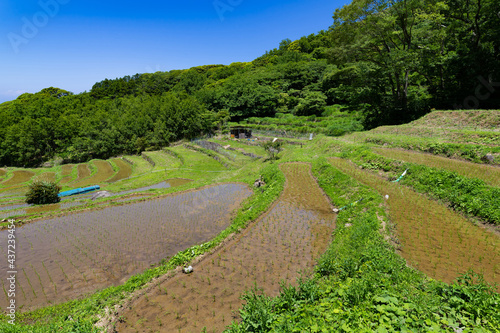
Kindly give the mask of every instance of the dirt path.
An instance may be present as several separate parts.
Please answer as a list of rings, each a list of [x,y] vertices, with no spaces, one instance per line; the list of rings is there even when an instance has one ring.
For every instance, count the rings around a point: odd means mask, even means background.
[[[334,216],[328,201],[310,173],[309,164],[289,163],[281,166],[287,180],[284,192],[268,212],[250,227],[221,249],[206,257],[200,262],[194,265],[194,271],[191,275],[178,274],[154,287],[149,292],[132,302],[119,316],[120,320],[116,325],[116,332],[202,332],[206,327],[206,332],[220,332],[234,320],[238,319],[238,310],[242,304],[239,297],[246,290],[252,288],[255,284],[271,295],[279,294],[281,280],[294,283],[301,270],[310,271],[317,257],[325,251],[334,227]]]

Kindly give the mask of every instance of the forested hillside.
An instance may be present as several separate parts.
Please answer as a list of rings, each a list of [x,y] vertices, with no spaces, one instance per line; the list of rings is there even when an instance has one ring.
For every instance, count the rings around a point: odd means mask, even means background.
[[[35,166],[57,157],[69,162],[85,161],[94,158],[106,158],[123,153],[135,153],[150,148],[158,148],[178,139],[196,137],[213,131],[229,120],[240,121],[250,117],[274,117],[289,113],[298,116],[321,116],[328,105],[341,105],[343,112],[362,112],[366,129],[385,124],[399,124],[413,120],[433,109],[499,108],[500,102],[500,28],[500,3],[495,0],[430,0],[385,1],[355,0],[333,13],[333,25],[327,30],[295,40],[283,40],[278,47],[249,63],[236,63],[229,65],[207,65],[184,70],[135,75],[96,83],[90,91],[76,95],[58,88],[47,88],[36,94],[22,94],[16,100],[0,104],[0,165],[19,166]]]

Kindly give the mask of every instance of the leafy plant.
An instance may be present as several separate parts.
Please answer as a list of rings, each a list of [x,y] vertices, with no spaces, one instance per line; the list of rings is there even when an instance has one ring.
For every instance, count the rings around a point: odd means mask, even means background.
[[[282,147],[284,142],[280,140],[275,140],[277,141],[268,141],[266,142],[262,145],[268,155],[268,160],[274,161],[279,159],[278,154],[282,151]]]
[[[60,201],[60,199],[58,195],[61,189],[56,183],[36,180],[29,185],[29,189],[26,195],[25,202],[29,204],[47,204],[56,203]]]

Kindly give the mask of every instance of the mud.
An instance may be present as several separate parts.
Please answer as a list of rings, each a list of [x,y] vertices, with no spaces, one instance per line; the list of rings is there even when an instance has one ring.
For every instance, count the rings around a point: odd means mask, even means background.
[[[71,175],[74,165],[72,164],[66,164],[68,165],[63,165],[61,171],[62,178],[59,183],[60,184],[64,184],[70,182],[72,179]]]
[[[193,265],[195,271],[190,275],[179,274],[153,287],[149,292],[133,301],[119,313],[121,319],[116,325],[117,332],[201,332],[205,327],[207,332],[220,332],[234,320],[238,320],[238,310],[242,304],[240,297],[243,292],[257,285],[270,295],[277,295],[280,290],[280,281],[295,284],[300,270],[307,274],[311,273],[316,258],[325,251],[335,224],[330,204],[309,172],[309,165],[293,163],[281,165],[287,181],[283,194],[267,213],[225,246]]]
[[[48,182],[55,182],[56,180],[56,174],[53,172],[46,172],[34,177],[38,180]]]
[[[246,186],[238,184],[223,184],[198,191],[194,191],[127,205],[108,207],[101,210],[76,213],[48,220],[39,221],[19,227],[16,231],[16,250],[19,290],[17,300],[23,311],[73,299],[106,287],[123,283],[131,276],[138,273],[188,247],[210,240],[229,225],[231,212],[252,193]],[[0,271],[7,272],[6,248],[7,238],[7,231],[0,231],[1,254]],[[7,301],[5,293],[0,293],[0,307],[5,308]],[[6,281],[2,276],[2,284]]]
[[[82,179],[75,183],[70,185],[75,188],[93,185],[101,184],[105,181],[113,176],[115,172],[112,167],[107,161],[99,160],[95,160],[91,162],[96,166],[97,170],[91,177],[83,179],[80,176],[80,171],[79,174],[79,179]]]
[[[117,173],[111,179],[107,180],[107,182],[112,183],[120,180],[125,179],[131,176],[133,170],[130,164],[122,160],[122,159],[117,158],[112,160],[117,166],[119,169]]]
[[[82,164],[78,164],[77,167],[77,176],[78,174],[77,182],[81,181],[86,178],[91,176],[91,171],[88,165],[89,164],[84,163]]]

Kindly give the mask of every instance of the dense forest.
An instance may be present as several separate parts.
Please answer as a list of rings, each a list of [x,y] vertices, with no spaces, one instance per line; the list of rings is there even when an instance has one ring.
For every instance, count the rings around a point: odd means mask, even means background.
[[[343,112],[361,112],[365,128],[386,124],[398,124],[414,120],[433,109],[500,108],[500,3],[496,0],[392,0],[386,1],[354,0],[333,13],[333,25],[327,30],[292,41],[287,39],[252,62],[202,66],[183,70],[142,74],[97,82],[88,93],[75,94],[58,88],[47,88],[35,94],[23,94],[13,101],[0,104],[0,165],[17,166],[35,166],[55,158],[69,162],[78,162],[96,158],[106,158],[123,153],[135,153],[151,148],[157,148],[183,138],[191,138],[215,131],[228,120],[239,121],[252,117],[273,117],[288,114],[299,116],[321,116],[328,105],[341,105]]]

